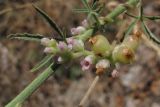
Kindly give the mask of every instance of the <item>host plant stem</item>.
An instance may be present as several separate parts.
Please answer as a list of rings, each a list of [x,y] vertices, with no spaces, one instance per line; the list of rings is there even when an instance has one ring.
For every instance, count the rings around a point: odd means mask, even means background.
[[[4,107],[15,107],[15,106],[23,103],[34,91],[38,89],[39,86],[43,83],[44,83],[45,80],[55,72],[52,69],[48,68],[45,72],[41,73],[37,78],[30,83],[30,85],[29,85],[17,96],[10,102]],[[119,15],[124,12],[128,9],[127,6],[130,7],[134,7],[138,4],[139,0],[129,0],[129,1],[124,4],[125,5],[120,5],[116,8],[110,13],[106,16],[105,16],[104,20],[104,24],[107,24],[108,23],[110,19],[113,20]],[[87,39],[91,36],[93,35],[87,35],[89,36],[84,38]],[[93,32],[93,29],[90,30]],[[79,36],[81,36],[80,34]],[[56,71],[56,68],[55,69]]]

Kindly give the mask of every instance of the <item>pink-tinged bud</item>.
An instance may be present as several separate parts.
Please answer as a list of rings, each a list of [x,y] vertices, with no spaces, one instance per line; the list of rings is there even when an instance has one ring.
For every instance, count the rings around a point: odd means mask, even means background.
[[[73,48],[74,43],[75,45],[75,39],[71,38],[67,38],[66,41],[67,39],[68,49],[70,50],[74,49]]]
[[[58,63],[62,63],[64,61],[62,57],[58,57],[58,60],[57,58]]]
[[[51,47],[46,47],[44,50],[45,53],[54,53],[54,49]]]
[[[79,40],[71,38],[67,38],[67,42],[68,46],[69,49],[75,51],[80,51],[84,49],[84,44],[82,40]]]
[[[79,26],[76,28],[72,28],[71,31],[72,36],[73,35],[77,35],[82,33],[86,30],[83,26]]]
[[[111,74],[113,78],[115,78],[119,76],[119,71],[116,69],[115,68],[112,72],[112,74]]]
[[[89,24],[87,20],[86,19],[82,21],[82,26],[86,28],[90,27],[89,26]]]
[[[98,75],[100,75],[104,73],[106,69],[110,67],[110,63],[109,60],[103,59],[99,61],[98,62],[96,65],[96,70],[97,68],[96,73]]]
[[[82,63],[80,63],[82,67],[82,70],[85,71],[90,71],[92,67],[94,58],[93,57],[92,55],[85,57],[85,59],[80,62]]]
[[[71,28],[71,34],[73,35],[77,35],[78,34],[76,28]]]
[[[67,44],[65,42],[61,42],[61,40],[58,44],[58,49],[59,47],[60,51],[64,51],[67,50]]]
[[[45,46],[49,46],[48,45],[50,41],[50,39],[48,38],[42,38],[41,40],[41,44]]]
[[[70,38],[65,39],[67,40],[67,44],[74,44],[75,39],[74,41],[74,39],[70,37]]]

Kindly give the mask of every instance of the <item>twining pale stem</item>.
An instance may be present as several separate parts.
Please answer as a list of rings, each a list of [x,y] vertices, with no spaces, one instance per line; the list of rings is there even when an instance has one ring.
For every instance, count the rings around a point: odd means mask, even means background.
[[[87,100],[89,96],[93,90],[97,83],[99,79],[99,76],[96,76],[94,80],[88,90],[85,95],[81,101],[79,105],[79,107],[83,107],[83,106]]]

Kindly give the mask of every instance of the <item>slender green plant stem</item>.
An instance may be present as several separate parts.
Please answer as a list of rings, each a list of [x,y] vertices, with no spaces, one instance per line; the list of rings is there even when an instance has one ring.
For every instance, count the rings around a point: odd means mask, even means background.
[[[22,104],[38,87],[50,76],[54,73],[54,69],[55,70],[59,67],[56,65],[51,64],[46,70],[39,75],[36,79],[32,81],[33,82],[29,84],[31,85],[29,85],[18,95],[9,103],[4,107],[16,107],[16,105]]]
[[[156,20],[160,19],[160,16],[143,16],[146,18],[152,20]]]
[[[33,82],[28,86],[14,99],[7,105],[4,107],[15,107],[15,106],[24,102],[38,87],[50,76],[55,72],[53,71],[57,69],[57,67],[56,67],[52,69],[50,68],[46,69],[45,72],[44,72],[38,76],[34,81],[33,79]],[[113,20],[119,15],[128,9],[127,6],[123,5],[121,5],[119,6],[105,17],[104,19],[105,23],[104,24],[108,23],[108,20],[111,20],[109,19]],[[126,3],[124,3],[130,7],[133,7],[138,4],[139,0],[130,0]],[[93,35],[87,36],[84,35],[84,37],[82,39],[86,40],[88,38]],[[91,35],[93,31],[94,31],[92,28],[88,31],[92,31],[90,33]],[[80,37],[80,36],[81,35],[77,36]]]

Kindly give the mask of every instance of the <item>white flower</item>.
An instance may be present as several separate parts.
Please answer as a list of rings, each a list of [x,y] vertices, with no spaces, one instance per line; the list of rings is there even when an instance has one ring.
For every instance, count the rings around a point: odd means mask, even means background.
[[[81,64],[82,68],[83,71],[87,71],[91,70],[93,63],[94,58],[92,57],[94,56],[90,55],[86,57],[85,56],[84,60],[82,60],[80,64]]]
[[[82,26],[79,26],[76,28],[78,33],[79,34],[83,33],[86,29]]]
[[[115,78],[119,76],[119,71],[116,69],[115,68],[112,72],[112,74],[111,74],[113,78]]]
[[[82,33],[86,30],[83,26],[79,26],[76,28],[71,28],[71,34],[73,35],[77,35]]]
[[[64,62],[63,61],[62,57],[58,57],[58,60],[56,60],[60,63]]]
[[[54,53],[54,49],[51,47],[46,47],[44,50],[45,53]]]
[[[98,68],[102,68],[105,69],[110,67],[110,62],[108,60],[104,59],[103,59],[99,61],[98,62],[96,65],[97,70]]]
[[[42,38],[41,40],[41,44],[45,46],[49,46],[48,45],[50,41],[50,39],[48,38]]]

